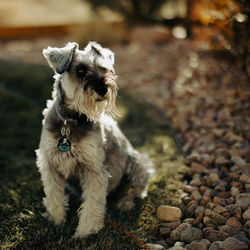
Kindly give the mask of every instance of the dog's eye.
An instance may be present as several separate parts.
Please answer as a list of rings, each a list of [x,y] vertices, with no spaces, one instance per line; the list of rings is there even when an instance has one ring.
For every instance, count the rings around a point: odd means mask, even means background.
[[[86,75],[87,69],[84,67],[80,67],[75,71],[77,72],[77,76],[81,78],[82,78]]]
[[[86,69],[81,68],[77,70],[77,73],[80,74],[85,74],[86,70]]]

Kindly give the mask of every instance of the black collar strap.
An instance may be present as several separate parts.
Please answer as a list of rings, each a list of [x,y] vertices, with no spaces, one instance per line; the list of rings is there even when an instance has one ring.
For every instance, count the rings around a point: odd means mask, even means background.
[[[73,123],[74,125],[78,125],[78,121],[77,117],[76,119],[69,118],[62,109],[58,102],[55,103],[55,108],[57,116],[61,119],[59,120],[62,120],[64,124],[67,123]]]

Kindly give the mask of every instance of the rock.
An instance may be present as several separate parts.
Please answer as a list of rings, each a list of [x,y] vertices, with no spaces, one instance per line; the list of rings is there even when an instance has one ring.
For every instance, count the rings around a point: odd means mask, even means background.
[[[227,160],[224,156],[220,156],[215,160],[215,164],[218,168],[219,167],[226,165],[228,162],[228,158]]]
[[[199,203],[203,206],[204,206],[208,203],[211,202],[211,198],[204,196],[203,195],[201,202]]]
[[[223,198],[221,198],[217,196],[216,195],[213,199],[213,202],[218,205],[222,205],[225,206],[226,204],[225,199]]]
[[[210,189],[208,188],[203,194],[204,197],[208,197],[211,198],[214,194],[214,192]]]
[[[174,246],[168,249],[173,250],[185,250],[184,245],[182,242],[175,242]]]
[[[232,161],[236,164],[234,165],[240,166],[238,167],[242,167],[246,164],[245,160],[240,157],[236,156],[231,156]]]
[[[201,206],[198,206],[195,211],[195,215],[196,217],[200,215],[200,214],[204,214],[205,212],[205,208]]]
[[[243,219],[246,220],[250,220],[250,208],[248,208],[243,214]]]
[[[161,236],[165,236],[165,237],[169,235],[171,232],[173,230],[167,227],[160,227],[159,230],[159,232]]]
[[[193,177],[193,178],[190,182],[189,184],[192,186],[196,186],[197,187],[201,185],[202,185],[201,178],[199,174],[195,174]]]
[[[198,157],[199,159],[199,154],[197,153],[192,153],[191,155],[187,156],[185,160],[185,164],[190,165],[192,162],[197,161]]]
[[[217,223],[212,219],[208,217],[204,216],[206,217],[203,217],[203,224],[207,227],[211,227],[215,229],[217,227]]]
[[[163,205],[162,205],[158,208],[157,213],[157,217],[162,220],[167,221],[175,221],[179,220],[182,214],[180,208],[171,206]]]
[[[199,214],[193,222],[192,224],[195,225],[197,225],[201,223],[204,216],[204,213],[200,213],[202,214]]]
[[[226,186],[224,182],[221,182],[217,184],[215,188],[216,191],[219,192],[225,192]]]
[[[173,241],[175,241],[179,240],[182,232],[188,228],[192,227],[191,226],[191,224],[187,223],[182,223],[181,225],[176,228],[176,229],[171,232],[170,236]]]
[[[191,199],[193,199],[199,201],[202,197],[199,192],[200,191],[194,191],[191,195]]]
[[[229,235],[232,236],[239,232],[241,230],[235,227],[232,227],[228,225],[224,225],[219,227],[219,231],[223,231]]]
[[[209,240],[211,242],[213,242],[221,240],[225,240],[229,235],[226,233],[222,231],[212,230],[204,231],[204,230],[203,228],[205,238]]]
[[[185,246],[187,250],[207,250],[209,245],[210,245],[210,243],[207,239],[203,239],[201,240],[196,240]]]
[[[218,197],[223,198],[225,199],[230,197],[230,192],[222,191],[224,192],[218,192],[217,195]]]
[[[240,194],[240,192],[238,188],[236,187],[232,187],[230,191],[230,192],[233,197],[235,197]]]
[[[187,218],[183,220],[183,223],[186,223],[193,224],[193,223],[195,219],[193,218]]]
[[[161,223],[162,228],[163,227],[167,227],[171,229],[172,230],[176,228],[181,224],[180,221],[174,221],[172,222],[167,222]]]
[[[226,203],[229,204],[234,204],[235,202],[235,201],[234,197],[230,197],[226,199]]]
[[[241,207],[239,205],[235,204],[230,204],[232,205],[227,205],[225,208],[233,215],[239,219],[241,219],[242,214]]]
[[[176,228],[180,225],[180,221],[176,221],[172,222],[168,222],[162,223],[159,229],[159,231],[160,235],[165,236],[165,237],[169,235],[172,231],[172,230]]]
[[[208,179],[209,179],[211,184],[213,185],[217,185],[215,184],[219,181],[219,177],[217,173],[213,173],[213,172],[209,174]]]
[[[160,245],[166,248],[167,250],[169,247],[169,246],[166,242],[162,240],[163,241],[157,241],[156,244]]]
[[[185,185],[183,189],[184,192],[191,193],[197,190],[198,190],[198,188],[194,186],[189,185]]]
[[[200,157],[200,162],[203,166],[207,167],[209,165],[213,163],[214,159],[215,158],[211,155],[207,154],[202,154]]]
[[[233,217],[229,218],[226,222],[226,225],[228,225],[235,228],[240,229],[242,228],[242,225],[239,220],[235,217]]]
[[[153,250],[162,250],[167,249],[161,245],[157,244],[146,244],[145,247],[146,245],[146,249]]]
[[[192,175],[196,173],[202,173],[207,172],[207,171],[206,167],[205,167],[198,163],[194,162],[192,162],[191,167],[189,171],[189,174]]]
[[[214,208],[216,205],[212,202],[208,202],[206,205],[206,207],[210,209],[214,209]]]
[[[203,195],[206,190],[210,188],[207,187],[202,185],[202,186],[199,187],[199,192]]]
[[[205,216],[206,216],[212,219],[217,225],[221,225],[225,223],[226,222],[226,218],[223,216],[209,209],[206,209],[205,212]]]
[[[193,225],[198,225],[202,220],[204,216],[205,210],[205,208],[201,206],[198,206],[196,210],[195,211],[195,217],[196,217],[193,223]]]
[[[202,231],[200,229],[193,227],[189,227],[191,228],[188,228],[181,233],[180,240],[186,242],[191,242],[195,240],[199,240],[202,239],[202,235],[203,235]]]
[[[191,200],[190,196],[185,196],[187,197],[182,198],[182,201],[186,206]]]
[[[245,228],[250,229],[250,220],[247,220],[245,224],[244,225]]]
[[[250,249],[250,239],[245,236],[246,235],[240,234],[235,234],[233,237],[239,240],[240,241],[241,241],[247,244]]]
[[[242,173],[239,179],[239,180],[243,182],[250,183],[250,175],[245,174],[247,173]]]
[[[209,248],[209,250],[219,250],[220,248],[219,247],[221,243],[221,241],[216,241],[214,242],[213,242]]]
[[[228,212],[227,209],[221,206],[217,206],[212,210],[215,212],[222,215],[227,212]]]
[[[222,241],[219,245],[219,249],[224,250],[241,250],[248,249],[248,245],[245,243],[233,237],[228,237],[226,240]]]
[[[185,212],[185,217],[189,218],[194,216],[194,213],[197,207],[197,204],[191,204],[193,205],[189,206]]]

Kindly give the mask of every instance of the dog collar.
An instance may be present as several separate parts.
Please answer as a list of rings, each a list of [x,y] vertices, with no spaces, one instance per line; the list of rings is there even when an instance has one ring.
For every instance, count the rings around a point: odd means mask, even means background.
[[[76,117],[76,119],[70,118],[67,116],[60,106],[58,102],[56,102],[55,107],[56,113],[60,120],[63,121],[64,124],[66,120],[66,123],[73,123],[74,125],[78,125],[78,121]]]
[[[74,123],[76,126],[78,123],[77,119],[73,119],[66,116],[64,112],[62,110],[58,103],[56,103],[55,108],[57,115],[59,118],[59,119],[63,121],[63,125],[61,129],[61,136],[58,141],[57,146],[58,149],[62,152],[68,152],[71,148],[71,141],[69,140],[70,130],[69,125],[68,127],[68,122]]]

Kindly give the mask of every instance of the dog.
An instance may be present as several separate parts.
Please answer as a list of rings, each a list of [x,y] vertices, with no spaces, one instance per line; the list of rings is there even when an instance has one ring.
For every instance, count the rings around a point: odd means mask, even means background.
[[[46,217],[57,225],[65,223],[69,196],[65,192],[66,181],[73,176],[77,177],[82,191],[81,202],[78,212],[79,222],[73,238],[83,238],[90,234],[96,233],[103,228],[107,195],[118,187],[124,175],[128,175],[125,194],[117,203],[118,209],[129,210],[134,206],[134,199],[141,196],[147,185],[150,173],[152,173],[151,162],[147,155],[140,153],[133,148],[131,144],[119,128],[113,117],[116,113],[115,103],[118,90],[114,68],[114,53],[95,42],[90,42],[83,50],[79,50],[79,45],[73,41],[62,48],[55,48],[49,47],[43,50],[43,54],[48,63],[55,73],[52,100],[47,100],[47,106],[43,112],[44,118],[39,147],[36,151],[37,161],[37,166],[41,175],[45,196],[43,203],[46,209]]]

